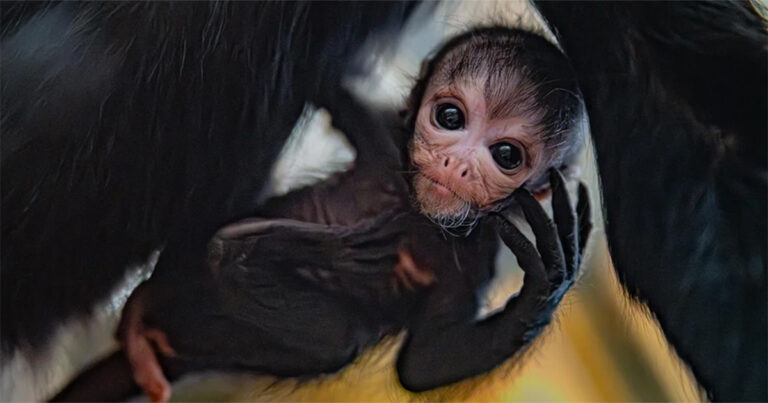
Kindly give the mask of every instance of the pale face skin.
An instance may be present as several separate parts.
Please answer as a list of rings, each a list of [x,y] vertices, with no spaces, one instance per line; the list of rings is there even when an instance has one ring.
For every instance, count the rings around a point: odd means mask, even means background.
[[[482,212],[492,209],[495,204],[508,196],[527,181],[540,175],[547,169],[543,155],[544,144],[536,133],[533,118],[524,116],[506,116],[490,118],[482,89],[470,82],[464,80],[448,85],[429,84],[418,111],[410,156],[412,162],[419,171],[414,178],[415,193],[422,212],[433,218],[455,217],[465,215],[467,208]],[[448,129],[441,126],[438,111],[443,104],[453,104],[463,113],[464,123],[460,129]],[[514,161],[520,160],[519,165],[511,169],[506,169],[495,160],[490,147],[504,142],[517,148],[521,153],[514,152]]]

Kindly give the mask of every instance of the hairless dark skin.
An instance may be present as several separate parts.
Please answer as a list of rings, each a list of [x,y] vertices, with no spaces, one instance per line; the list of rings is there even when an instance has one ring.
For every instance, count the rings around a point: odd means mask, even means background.
[[[572,207],[561,172],[551,166],[564,167],[576,141],[571,129],[579,114],[567,98],[542,100],[509,99],[529,82],[550,81],[515,70],[527,62],[532,71],[562,54],[541,38],[515,29],[478,29],[451,41],[431,62],[409,101],[405,134],[380,122],[388,120],[367,110],[346,93],[337,93],[327,106],[334,118],[334,125],[347,135],[358,154],[354,168],[321,184],[269,200],[253,216],[223,227],[210,242],[201,276],[173,284],[168,278],[154,278],[137,289],[127,304],[119,332],[125,354],[119,352],[91,368],[54,399],[59,400],[105,400],[122,398],[142,388],[154,402],[170,398],[168,378],[203,369],[246,370],[281,376],[308,376],[336,371],[387,335],[408,329],[396,363],[401,385],[412,391],[427,390],[491,370],[526,347],[550,321],[555,308],[578,274],[580,257],[591,228],[587,190],[580,184],[576,210]],[[476,319],[480,295],[494,275],[497,234],[516,256],[526,278],[522,289],[499,311],[483,319]],[[510,64],[493,67],[523,77],[507,89],[488,81],[478,83],[478,76],[489,76],[486,65],[466,65],[467,60],[479,57],[505,59]],[[554,220],[549,218],[527,186],[548,173],[549,186],[539,180],[535,188],[551,190]],[[520,207],[535,236],[535,247],[509,220],[510,206]],[[446,236],[442,227],[471,224],[469,234],[463,237]],[[554,106],[573,112],[546,115]],[[563,137],[570,140],[556,149],[547,148],[550,141],[562,144]],[[490,55],[482,55],[478,45],[485,45]],[[552,124],[551,115],[567,120]]]

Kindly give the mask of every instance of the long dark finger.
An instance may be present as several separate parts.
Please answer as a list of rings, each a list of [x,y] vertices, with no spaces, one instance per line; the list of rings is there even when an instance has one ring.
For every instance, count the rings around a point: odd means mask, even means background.
[[[515,198],[522,208],[523,212],[533,231],[536,239],[536,246],[544,264],[553,282],[560,282],[556,277],[564,275],[564,268],[565,262],[563,254],[563,250],[557,235],[557,229],[555,225],[538,202],[528,190],[521,188],[514,192]]]
[[[529,286],[533,289],[549,289],[549,281],[545,267],[538,252],[531,242],[511,223],[505,218],[500,215],[496,215],[497,219],[496,222],[499,235],[503,241],[516,257],[521,268],[525,273],[524,288]]]
[[[358,267],[355,271],[364,272],[375,272],[381,270],[377,268],[383,264],[391,264],[390,269],[397,261],[398,246],[404,237],[403,233],[396,233],[392,234],[385,234],[379,238],[370,238],[362,242],[355,242],[356,240],[342,247],[337,257],[344,262],[355,262]]]
[[[570,198],[567,191],[564,179],[559,171],[554,168],[550,170],[550,182],[552,190],[552,201],[553,213],[565,259],[565,264],[566,277],[570,277],[576,269],[576,265],[578,265],[578,257],[576,256],[578,244],[578,234],[576,226],[576,217],[570,202]]]
[[[406,236],[404,228],[392,228],[386,227],[370,233],[353,233],[346,236],[341,241],[350,248],[360,249],[378,247],[384,247],[399,244],[402,239]]]
[[[388,272],[380,272],[381,275],[373,276],[369,274],[363,274],[348,272],[332,272],[326,269],[310,267],[297,268],[296,273],[303,279],[312,283],[319,288],[357,298],[362,298],[369,302],[371,299],[380,300],[388,296],[387,289],[391,277]]]
[[[357,266],[354,270],[361,273],[380,272],[382,267],[388,270],[392,268],[397,262],[397,251],[396,244],[385,246],[351,251],[347,257],[351,262],[358,263],[351,266]]]
[[[356,227],[345,236],[345,242],[349,245],[355,247],[361,247],[369,244],[384,243],[399,243],[396,241],[404,236],[405,231],[408,227],[403,214],[386,215]]]
[[[582,255],[592,229],[591,210],[590,198],[586,186],[580,182],[578,189],[578,200],[576,209],[579,223],[579,254]]]
[[[275,234],[288,234],[325,233],[339,231],[330,226],[284,218],[270,218],[252,217],[228,225],[217,231],[215,237],[222,239],[237,239],[250,238],[258,236],[271,236]]]

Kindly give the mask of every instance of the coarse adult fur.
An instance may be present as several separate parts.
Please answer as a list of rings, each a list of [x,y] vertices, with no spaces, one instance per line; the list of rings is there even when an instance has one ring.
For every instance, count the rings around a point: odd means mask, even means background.
[[[539,2],[538,7],[555,29],[576,70],[590,118],[605,202],[607,235],[616,270],[627,291],[651,308],[667,337],[712,399],[727,401],[763,401],[768,400],[766,290],[767,189],[768,59],[765,21],[748,2],[719,1],[715,2],[667,2],[609,3]]]
[[[166,251],[202,250],[217,227],[246,213],[264,184],[271,166],[306,103],[335,90],[342,76],[359,68],[354,52],[378,29],[399,26],[415,5],[408,2],[381,3],[257,2],[222,3],[128,2],[106,3],[1,3],[2,12],[2,261],[2,350],[25,343],[37,348],[44,344],[57,322],[87,311],[121,279],[128,264],[145,260],[152,250],[166,244]],[[162,257],[157,270],[166,273],[184,268]]]

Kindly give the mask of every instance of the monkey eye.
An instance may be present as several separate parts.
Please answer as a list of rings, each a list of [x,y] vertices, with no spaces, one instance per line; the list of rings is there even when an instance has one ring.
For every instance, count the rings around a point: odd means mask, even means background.
[[[502,169],[509,170],[516,169],[522,165],[523,157],[522,152],[519,147],[507,142],[501,142],[493,145],[489,148],[494,160]]]
[[[445,103],[437,106],[435,113],[435,120],[439,127],[448,130],[458,130],[464,128],[465,120],[462,110],[454,105],[449,103]]]

